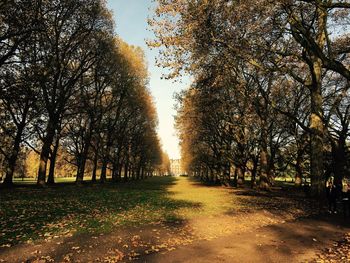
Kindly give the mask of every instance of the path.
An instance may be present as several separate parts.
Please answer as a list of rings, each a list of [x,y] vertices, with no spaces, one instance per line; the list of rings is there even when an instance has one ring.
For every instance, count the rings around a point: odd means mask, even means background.
[[[207,187],[188,178],[178,178],[175,183],[168,183],[154,190],[147,191],[164,191],[164,198],[170,201],[169,205],[177,204],[171,213],[162,220],[137,226],[121,226],[104,233],[79,233],[66,237],[60,237],[49,241],[39,240],[31,244],[20,244],[13,247],[0,249],[0,262],[116,262],[120,261],[157,262],[304,262],[312,259],[325,248],[332,247],[334,241],[339,240],[350,230],[349,226],[345,224],[341,216],[309,216],[315,209],[311,200],[284,192],[261,193],[245,189],[234,189],[218,187]]]
[[[150,256],[141,258],[138,262],[166,262],[170,263],[183,262],[233,262],[311,262],[314,258],[326,248],[333,247],[334,242],[343,238],[345,232],[350,230],[349,228],[341,224],[334,224],[334,218],[326,217],[314,219],[303,219],[285,223],[278,225],[272,225],[240,233],[235,233],[210,241],[200,241],[188,246],[182,247],[174,251],[162,254],[154,254]],[[349,262],[345,258],[343,262]],[[343,220],[338,219],[340,223]]]

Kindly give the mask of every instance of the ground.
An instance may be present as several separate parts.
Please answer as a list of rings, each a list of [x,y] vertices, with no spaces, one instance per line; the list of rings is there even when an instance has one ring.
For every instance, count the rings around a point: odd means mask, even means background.
[[[259,192],[248,189],[237,189],[214,186],[205,186],[191,178],[157,177],[142,181],[123,184],[87,185],[79,186],[67,185],[44,189],[29,187],[0,191],[0,262],[116,262],[120,261],[157,262],[349,262],[350,256],[348,251],[350,226],[341,215],[320,214],[319,208],[311,199],[305,198],[302,192],[286,191]]]

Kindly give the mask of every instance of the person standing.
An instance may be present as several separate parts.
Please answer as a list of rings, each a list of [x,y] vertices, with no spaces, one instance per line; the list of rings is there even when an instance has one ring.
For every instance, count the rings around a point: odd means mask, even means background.
[[[350,216],[350,209],[349,192],[349,183],[347,179],[345,178],[343,178],[342,181],[342,199],[343,209],[344,217]]]
[[[334,176],[332,173],[331,175],[326,182],[326,193],[328,201],[329,207],[329,211],[327,212],[336,214],[337,212],[337,202],[336,204],[337,198],[337,189],[335,184],[334,183]]]

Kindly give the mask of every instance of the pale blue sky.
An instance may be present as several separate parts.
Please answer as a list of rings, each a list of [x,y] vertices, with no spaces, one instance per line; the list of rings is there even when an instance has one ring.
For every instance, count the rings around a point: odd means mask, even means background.
[[[151,0],[108,0],[108,6],[113,12],[116,25],[116,33],[125,41],[130,44],[142,47],[145,52],[146,58],[148,62],[148,66],[150,75],[150,82],[149,86],[155,101],[157,109],[159,121],[159,127],[158,132],[164,149],[169,155],[169,157],[175,159],[180,158],[178,139],[175,134],[174,121],[175,110],[173,109],[175,101],[173,98],[174,93],[186,88],[189,84],[188,78],[184,79],[182,83],[161,79],[163,71],[155,66],[155,58],[157,55],[157,50],[150,50],[144,40],[152,38],[152,34],[147,24],[147,18],[152,15],[152,11],[154,7],[154,2]]]

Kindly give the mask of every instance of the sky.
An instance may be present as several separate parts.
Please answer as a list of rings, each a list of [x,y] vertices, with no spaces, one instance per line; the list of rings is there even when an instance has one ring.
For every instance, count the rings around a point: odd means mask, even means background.
[[[129,44],[140,46],[144,51],[146,56],[150,78],[149,87],[155,102],[158,114],[159,123],[158,132],[164,151],[167,152],[171,159],[176,159],[180,158],[179,142],[174,127],[174,117],[176,113],[174,106],[175,103],[174,94],[189,86],[189,81],[186,77],[179,81],[175,82],[171,80],[160,79],[165,72],[163,69],[156,67],[155,62],[158,52],[157,50],[151,50],[146,44],[145,40],[153,38],[153,35],[147,23],[147,18],[152,16],[154,4],[151,0],[108,0],[108,7],[113,13],[116,26],[116,33],[125,41]]]

